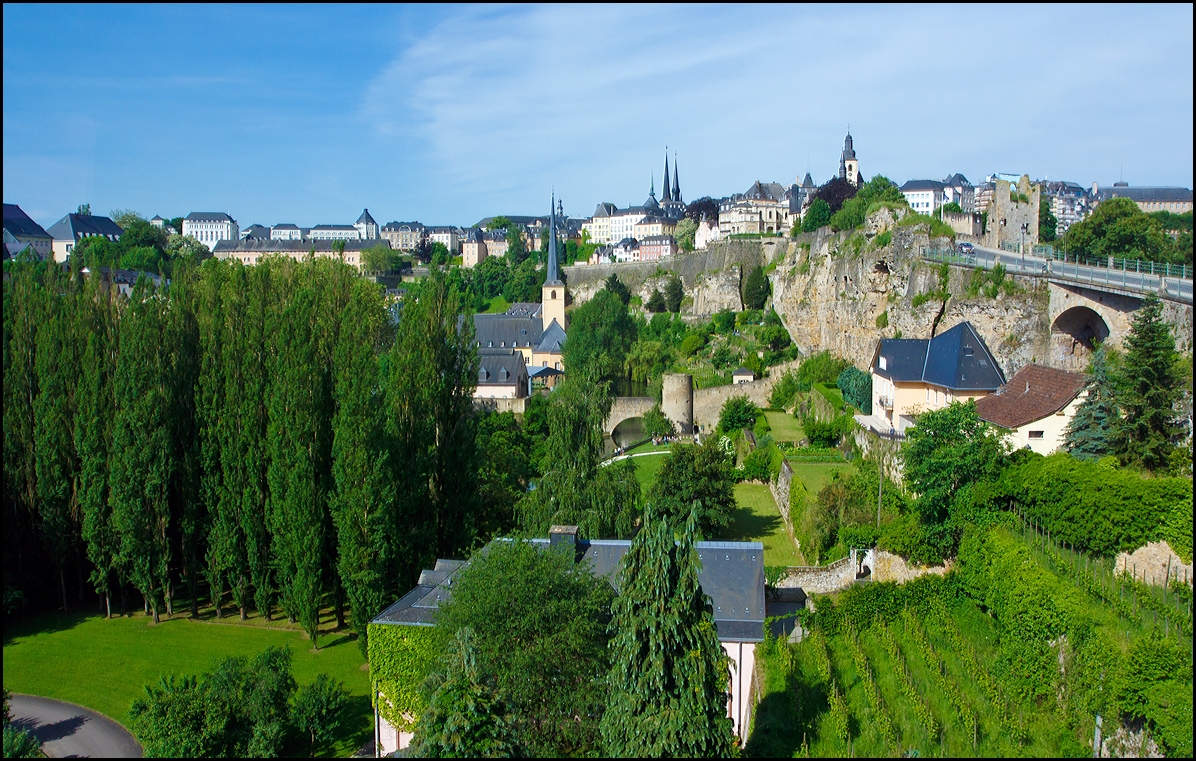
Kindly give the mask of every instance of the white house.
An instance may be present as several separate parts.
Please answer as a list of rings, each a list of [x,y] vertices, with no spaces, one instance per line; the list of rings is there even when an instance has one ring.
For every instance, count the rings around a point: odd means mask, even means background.
[[[354,225],[343,225],[325,224],[323,225],[318,225],[310,229],[308,236],[308,240],[362,240],[361,232]]]
[[[944,183],[932,180],[909,180],[900,189],[913,211],[921,214],[932,215],[946,203],[945,198]]]
[[[289,223],[280,223],[272,226],[270,236],[271,240],[303,240],[303,235],[302,230],[296,225]]]
[[[976,401],[977,412],[981,419],[1010,431],[1010,442],[1014,449],[1027,448],[1045,456],[1059,450],[1064,442],[1064,435],[1077,409],[1087,396],[1085,375],[1050,368],[1031,363],[1020,370],[1005,384],[994,393]]]
[[[71,213],[65,216],[46,231],[52,238],[52,257],[55,262],[65,262],[73,251],[75,246],[86,237],[100,236],[114,242],[119,241],[123,233],[123,229],[108,217],[76,214]]]
[[[223,240],[236,241],[240,239],[238,222],[225,212],[191,212],[182,222],[182,235],[192,237],[204,244],[210,249],[214,247],[216,243]]]

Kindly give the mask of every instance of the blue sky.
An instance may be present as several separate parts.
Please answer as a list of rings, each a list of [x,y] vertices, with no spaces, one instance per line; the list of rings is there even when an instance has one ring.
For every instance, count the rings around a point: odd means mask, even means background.
[[[196,210],[229,212],[241,223],[352,223],[366,206],[379,223],[402,220],[468,225],[489,214],[543,214],[554,186],[570,216],[589,215],[598,201],[642,203],[654,172],[658,189],[665,145],[677,152],[684,198],[741,192],[755,180],[788,182],[808,169],[819,184],[834,175],[848,123],[865,177],[882,173],[899,182],[962,172],[975,182],[996,171],[1107,185],[1123,175],[1132,185],[1193,185],[1193,6],[705,6],[641,5],[619,6],[26,6],[4,5],[4,198],[47,225],[86,201],[97,214],[120,207],[170,217]]]

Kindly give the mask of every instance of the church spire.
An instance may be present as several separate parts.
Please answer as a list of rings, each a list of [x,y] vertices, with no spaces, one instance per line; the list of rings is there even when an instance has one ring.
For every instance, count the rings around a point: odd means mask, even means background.
[[[676,154],[674,155],[673,174],[673,185],[672,200],[677,203],[682,203],[682,198],[679,186],[679,171],[677,167],[677,163]]]
[[[556,203],[555,194],[553,193],[550,205],[550,225],[548,245],[548,255],[546,279],[546,285],[557,285],[561,284],[559,275],[556,228],[555,222],[556,218]]]
[[[662,193],[663,193],[662,201],[667,202],[672,200],[670,185],[668,160],[667,157],[667,145],[666,150],[664,164],[664,176]]]

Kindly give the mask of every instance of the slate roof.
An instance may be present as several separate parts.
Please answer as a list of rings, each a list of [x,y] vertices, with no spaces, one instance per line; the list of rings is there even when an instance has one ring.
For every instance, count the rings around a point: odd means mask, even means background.
[[[526,377],[526,364],[522,354],[514,349],[499,350],[495,349],[479,349],[479,363],[478,386],[504,386],[517,385],[522,377]]]
[[[955,187],[955,186],[966,187],[971,186],[971,184],[967,179],[967,178],[960,173],[954,173],[943,180],[944,185]]]
[[[753,200],[781,201],[787,190],[783,185],[774,182],[766,183],[756,181],[742,196],[744,199]]]
[[[703,567],[698,577],[703,591],[709,598],[719,638],[724,641],[759,642],[763,640],[765,611],[763,545],[758,542],[712,542],[695,543]],[[418,585],[375,618],[372,623],[433,626],[439,604],[450,598],[454,577],[469,562],[437,560],[435,570],[422,572]],[[579,562],[589,562],[595,576],[604,577],[617,589],[619,564],[630,548],[630,540],[580,540],[575,544],[575,556]],[[537,538],[526,540],[541,549],[549,549],[550,539]]]
[[[537,349],[538,352],[555,353],[561,353],[566,339],[566,333],[563,327],[554,319],[553,319],[540,337]]]
[[[369,215],[368,209],[363,209],[362,213],[359,217],[355,224],[371,224],[376,225],[376,223],[370,214]]]
[[[270,229],[258,224],[253,224],[241,231],[241,238],[261,238],[268,239],[270,236]]]
[[[1003,386],[996,392],[976,401],[977,411],[980,418],[1006,429],[1014,429],[1049,416],[1063,409],[1083,391],[1086,385],[1085,375],[1046,367],[1031,363],[1020,370]]]
[[[527,317],[540,317],[542,314],[542,304],[537,302],[517,302],[510,305],[505,314],[510,316]]]
[[[944,183],[939,181],[931,180],[910,180],[901,186],[899,190],[904,193],[921,191],[940,190],[944,189]]]
[[[356,229],[353,225],[335,224],[320,224],[309,229],[313,231],[327,231],[331,230],[348,231],[356,231]]]
[[[1125,197],[1137,202],[1193,202],[1193,193],[1191,189],[1178,187],[1139,187],[1115,186],[1110,188],[1099,188],[1097,194],[1098,199],[1105,200],[1114,197]]]
[[[298,230],[299,229],[297,225],[289,223],[280,223],[275,225],[274,225],[272,229]]]
[[[3,229],[13,236],[19,238],[38,238],[51,239],[50,234],[30,217],[16,204],[3,204]]]
[[[218,241],[212,249],[213,255],[253,252],[260,253],[307,253],[314,249],[317,253],[333,251],[333,243],[343,243],[347,252],[361,251],[379,245],[380,241],[354,239],[340,241],[326,240],[277,240],[257,238],[251,238],[237,241],[225,240]],[[381,241],[384,246],[386,241]]]
[[[475,328],[475,339],[479,348],[535,348],[539,346],[540,338],[544,331],[542,317],[528,317],[508,315],[496,315],[478,314],[474,316]]]
[[[113,239],[117,239],[123,234],[124,230],[109,218],[101,216],[81,215],[71,213],[65,216],[46,231],[55,240],[78,240],[86,236],[98,235]]]
[[[419,231],[424,229],[424,225],[418,222],[403,222],[393,221],[386,224],[382,229],[385,231],[397,231],[401,228],[405,227],[413,231]]]
[[[923,382],[952,390],[985,390],[994,391],[1004,384],[1004,377],[995,359],[970,322],[964,321],[931,339],[883,339],[879,342],[871,364],[872,371],[895,382]],[[887,361],[884,369],[880,365],[881,356]]]
[[[231,216],[223,212],[191,212],[186,218],[186,220],[195,221],[217,221],[221,222],[226,221],[232,222],[235,221]]]

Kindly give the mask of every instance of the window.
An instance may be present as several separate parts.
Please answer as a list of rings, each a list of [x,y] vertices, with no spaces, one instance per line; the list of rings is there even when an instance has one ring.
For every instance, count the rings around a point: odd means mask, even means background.
[[[1029,431],[1028,436],[1029,439],[1044,439],[1044,431]]]

